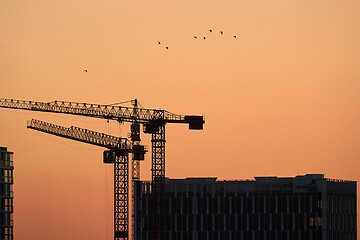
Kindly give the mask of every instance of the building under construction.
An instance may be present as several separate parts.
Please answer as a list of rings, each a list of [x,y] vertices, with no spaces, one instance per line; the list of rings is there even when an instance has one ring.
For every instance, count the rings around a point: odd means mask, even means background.
[[[165,234],[167,240],[262,240],[356,240],[357,229],[356,192],[356,181],[335,180],[326,178],[321,174],[308,174],[303,176],[297,176],[293,178],[265,177],[255,177],[255,180],[227,181],[219,181],[215,178],[166,179],[166,219]],[[137,181],[135,187],[135,240],[152,240],[151,230],[152,226],[151,182]]]
[[[14,170],[13,161],[13,153],[8,151],[6,147],[0,147],[0,239],[9,240],[14,240],[13,231],[13,168]]]

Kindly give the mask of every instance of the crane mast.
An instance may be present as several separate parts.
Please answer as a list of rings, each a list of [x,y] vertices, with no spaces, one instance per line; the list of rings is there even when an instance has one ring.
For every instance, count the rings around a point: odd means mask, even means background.
[[[53,124],[34,119],[33,119],[28,123],[27,127],[31,129],[69,139],[110,149],[110,150],[104,152],[104,163],[114,163],[114,240],[128,240],[128,193],[129,189],[128,184],[128,178],[129,174],[128,169],[128,153],[145,154],[145,152],[137,152],[129,140],[125,138],[120,138],[109,135],[72,126],[68,128]]]
[[[60,101],[44,102],[26,101],[22,100],[6,99],[0,98],[0,107],[25,110],[49,112],[66,114],[79,115],[88,117],[101,118],[111,120],[115,120],[119,122],[129,122],[133,124],[134,128],[137,128],[138,124],[143,124],[143,131],[152,136],[152,205],[152,240],[165,240],[165,144],[166,140],[165,135],[165,124],[172,123],[188,124],[190,130],[202,130],[205,122],[203,116],[189,115],[182,115],[174,114],[165,110],[161,110],[138,108],[136,101],[133,108],[120,106]],[[137,177],[134,171],[132,177]],[[132,140],[134,144],[137,141]]]

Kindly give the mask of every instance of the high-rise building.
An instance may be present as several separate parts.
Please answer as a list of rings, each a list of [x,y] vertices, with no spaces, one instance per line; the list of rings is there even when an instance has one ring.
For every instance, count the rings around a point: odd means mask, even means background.
[[[291,178],[275,177],[257,177],[253,180],[229,181],[219,181],[215,178],[166,179],[166,230],[165,234],[167,240],[282,240],[356,240],[357,229],[356,192],[356,181],[336,180],[325,178],[323,174],[308,174]],[[152,207],[151,200],[151,183],[140,181],[135,183],[135,240],[151,240]]]
[[[13,153],[6,150],[8,149],[4,147],[0,147],[0,239],[5,240],[14,240],[13,227],[14,227],[13,220],[13,172],[14,168],[13,163]]]

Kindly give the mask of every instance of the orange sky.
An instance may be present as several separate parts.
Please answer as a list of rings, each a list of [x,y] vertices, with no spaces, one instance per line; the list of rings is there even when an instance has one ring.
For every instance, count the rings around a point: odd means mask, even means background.
[[[264,175],[289,176],[310,173],[323,173],[330,178],[360,180],[360,20],[359,16],[360,4],[359,0],[327,1],[281,0],[197,0],[119,1],[115,0],[97,1],[92,0],[34,1],[2,0],[0,6],[0,97],[42,101],[62,100],[108,104],[137,98],[144,107],[165,109],[178,114],[204,114],[206,119],[204,131],[189,131],[186,125],[167,125],[166,169],[168,177],[181,178],[189,176],[216,176],[222,179],[246,179]],[[15,152],[15,236],[17,240],[111,239],[112,233],[112,168],[101,163],[103,149],[47,135],[26,129],[26,121],[35,118],[66,126],[74,125],[120,136],[126,136],[130,126],[79,117],[0,109],[0,144]],[[142,179],[150,179],[150,153],[142,166]],[[150,137],[143,134],[143,143],[150,146]]]

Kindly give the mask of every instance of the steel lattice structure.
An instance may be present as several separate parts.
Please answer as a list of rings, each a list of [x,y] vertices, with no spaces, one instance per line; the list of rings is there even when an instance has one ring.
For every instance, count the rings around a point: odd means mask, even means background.
[[[129,188],[128,183],[128,178],[129,174],[128,167],[128,154],[124,153],[123,155],[115,156],[114,177],[114,236],[115,240],[127,240],[129,236],[128,229],[129,224],[128,211],[128,205],[129,201],[128,196],[128,192]]]
[[[158,230],[152,232],[152,239],[165,239],[165,230],[162,229],[165,228],[165,180],[165,127],[166,126],[162,125],[157,132],[152,134],[152,191],[153,197],[152,199],[153,203],[153,207],[152,211],[153,215],[153,219],[152,223],[153,225],[153,229]]]
[[[69,127],[68,128],[34,119],[29,121],[27,127],[31,129],[37,130],[42,132],[82,142],[102,147],[109,149],[118,150],[122,149],[131,150],[132,146],[130,141],[126,138],[121,138],[110,135],[89,130],[73,126]]]
[[[120,122],[130,122],[134,124],[143,124],[145,133],[152,135],[152,169],[153,221],[153,234],[154,240],[165,240],[165,222],[164,207],[165,187],[164,183],[165,175],[165,125],[168,123],[180,123],[189,125],[189,129],[202,130],[205,122],[203,116],[185,115],[174,114],[164,110],[160,110],[140,108],[136,106],[132,108],[119,106],[61,101],[41,102],[7,99],[0,98],[0,107],[5,108],[58,113],[76,115],[113,120]],[[137,178],[137,173],[133,172],[133,176]]]
[[[111,120],[115,120],[119,122],[130,122],[147,123],[152,120],[161,120],[167,123],[189,123],[189,121],[185,119],[187,116],[174,114],[164,110],[160,110],[118,106],[86,103],[82,103],[63,101],[41,102],[9,99],[0,98],[0,107],[4,108],[8,108],[26,110],[48,112],[53,112],[65,114],[80,115],[89,117],[102,118]]]

